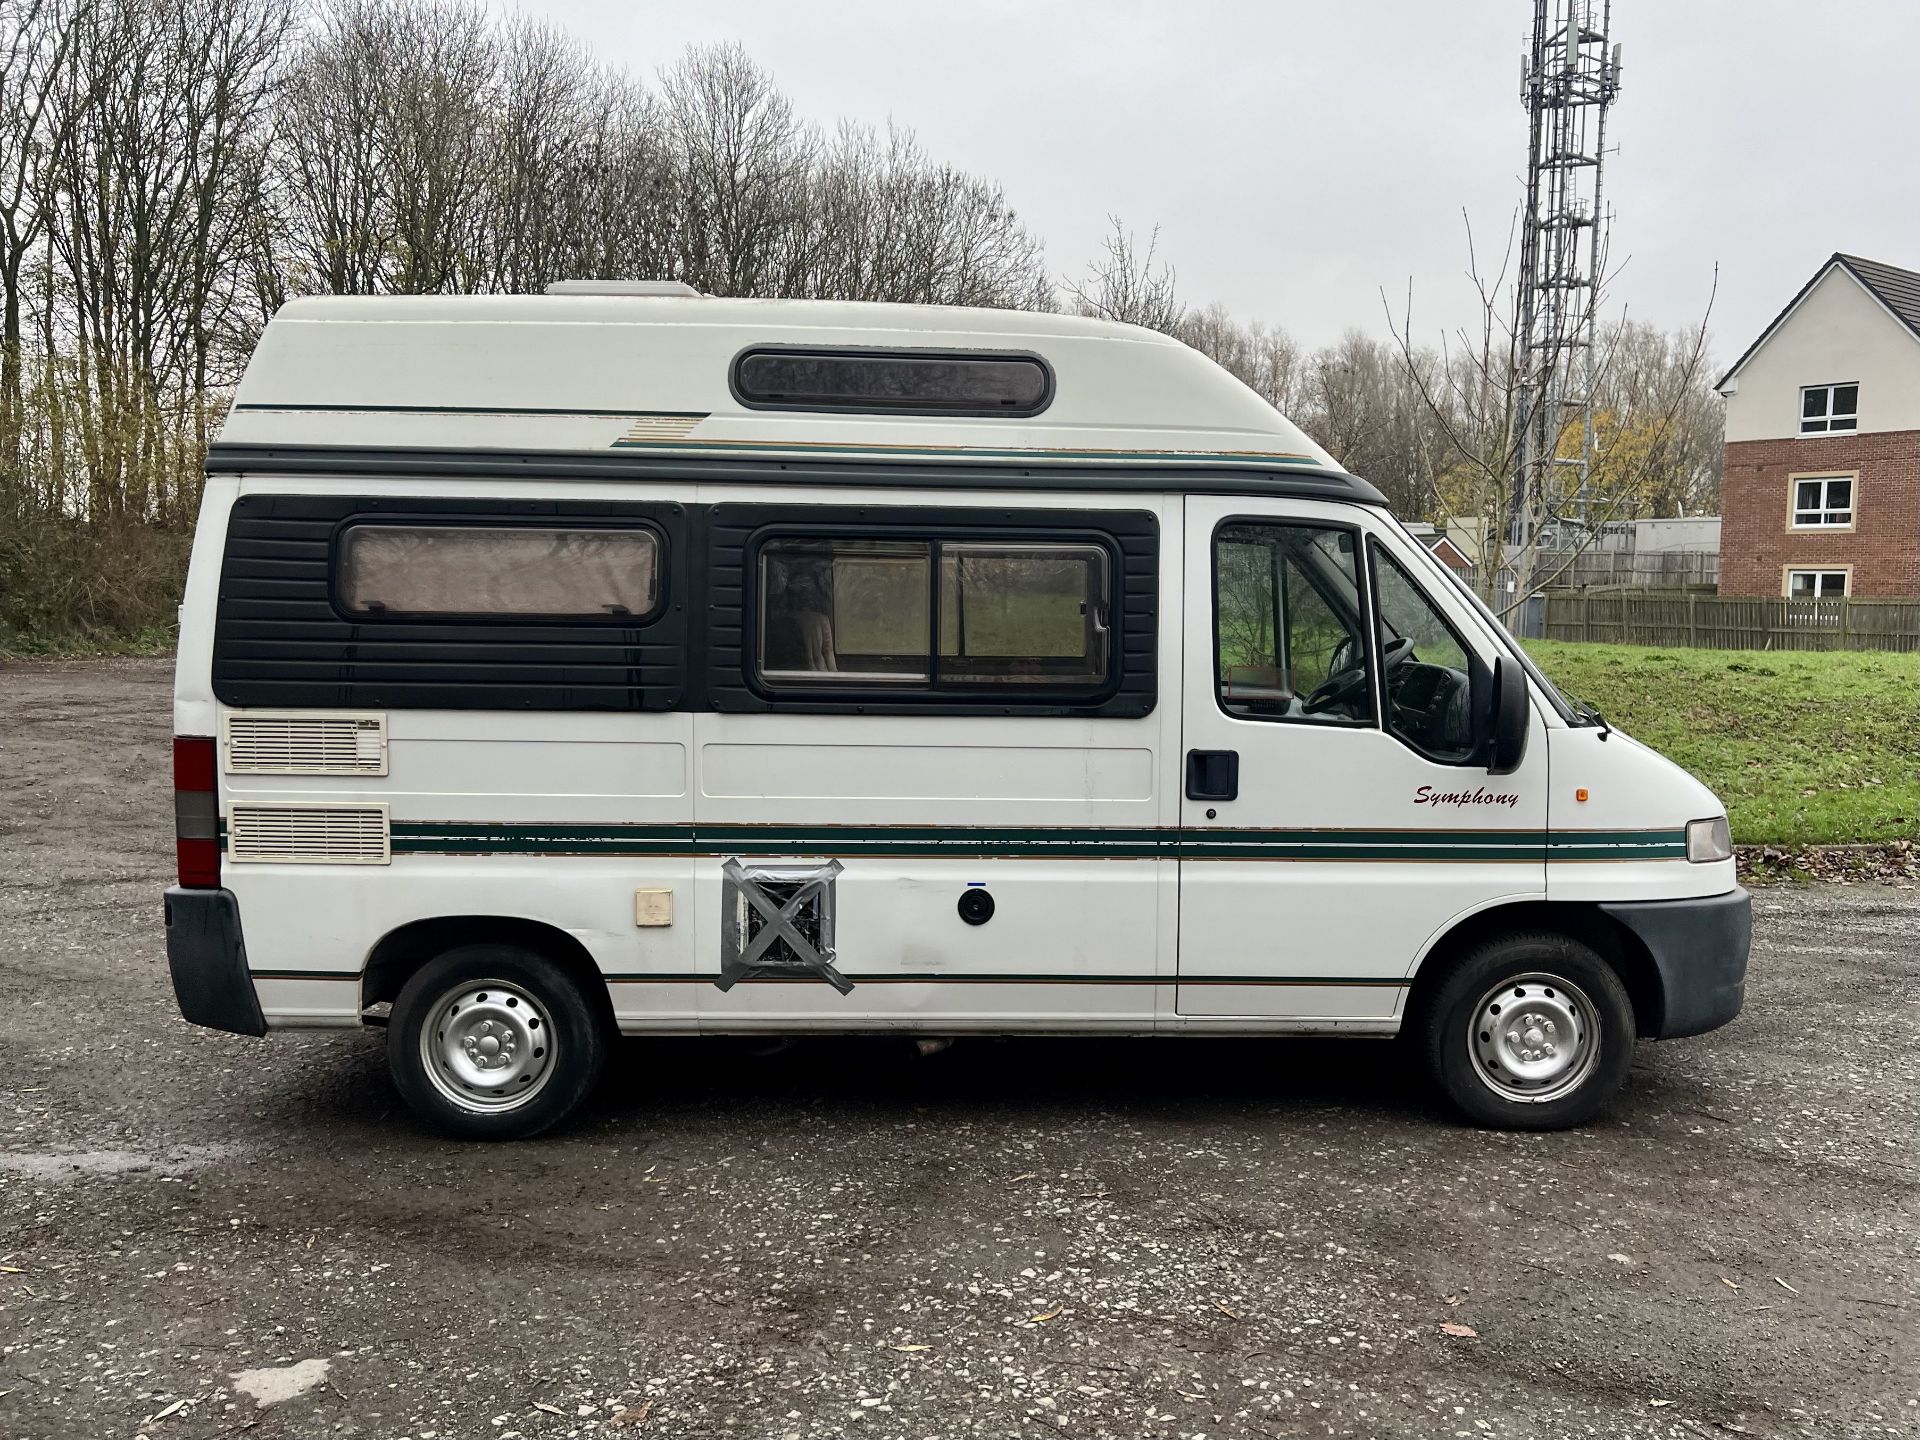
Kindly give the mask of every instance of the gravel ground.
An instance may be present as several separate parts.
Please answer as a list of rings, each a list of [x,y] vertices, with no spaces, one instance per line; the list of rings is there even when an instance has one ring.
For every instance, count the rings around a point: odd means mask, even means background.
[[[899,1436],[1835,1436],[1920,1434],[1915,1134],[1919,890],[1907,886],[1763,891],[1748,1013],[1716,1035],[1641,1047],[1628,1093],[1605,1123],[1552,1136],[1477,1133],[1449,1122],[1379,1042],[975,1041],[922,1061],[900,1044],[824,1041],[760,1059],[722,1042],[627,1042],[598,1102],[563,1134],[517,1147],[461,1146],[421,1132],[391,1090],[373,1034],[236,1038],[180,1022],[165,977],[159,895],[168,873],[167,664],[126,660],[0,667],[0,1055],[0,1437],[217,1437]]]

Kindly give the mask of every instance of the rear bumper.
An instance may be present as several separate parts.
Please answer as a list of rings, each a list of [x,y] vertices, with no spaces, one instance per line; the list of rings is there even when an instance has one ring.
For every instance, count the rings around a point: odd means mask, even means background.
[[[1634,934],[1651,956],[1662,986],[1662,1010],[1652,1038],[1674,1038],[1702,1033],[1730,1022],[1742,1009],[1751,938],[1751,899],[1739,886],[1724,895],[1694,899],[1603,904],[1600,908]]]
[[[246,957],[236,897],[227,890],[186,889],[175,886],[165,892],[166,937],[169,966],[178,1005],[185,1020],[200,1026],[262,1037],[267,1029]]]

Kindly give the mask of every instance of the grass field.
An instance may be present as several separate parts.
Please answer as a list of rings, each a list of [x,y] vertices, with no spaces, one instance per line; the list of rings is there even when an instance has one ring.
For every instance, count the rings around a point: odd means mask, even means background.
[[[1920,656],[1880,653],[1816,653],[1671,650],[1615,645],[1533,642],[1528,647],[1547,674],[1572,695],[1596,705],[1611,723],[1687,767],[1726,802],[1735,842],[1786,846],[1880,842],[1914,838],[1920,826]]]

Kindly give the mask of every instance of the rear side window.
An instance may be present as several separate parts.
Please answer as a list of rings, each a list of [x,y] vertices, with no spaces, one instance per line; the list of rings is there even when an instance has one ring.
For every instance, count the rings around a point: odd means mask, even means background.
[[[749,408],[911,413],[945,413],[990,416],[1031,416],[1045,409],[1051,399],[1052,379],[1046,363],[1036,356],[985,352],[886,350],[834,351],[781,348],[746,351],[735,360],[732,380],[736,397]]]
[[[1085,542],[824,538],[769,539],[758,552],[758,675],[769,689],[835,690],[871,686],[913,691],[979,690],[1087,694],[1103,690],[1111,672],[1109,556],[1102,545]]]
[[[649,617],[659,605],[659,538],[649,529],[502,527],[447,525],[356,524],[342,531],[336,550],[335,593],[338,607],[349,616],[368,618],[462,617],[629,620]]]

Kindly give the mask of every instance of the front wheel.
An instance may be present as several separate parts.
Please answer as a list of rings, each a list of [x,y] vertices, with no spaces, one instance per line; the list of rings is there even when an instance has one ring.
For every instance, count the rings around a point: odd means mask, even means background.
[[[1493,1128],[1540,1130],[1566,1129],[1591,1119],[1619,1092],[1630,1067],[1636,1029],[1631,1001],[1617,974],[1595,950],[1564,935],[1527,934],[1502,937],[1479,946],[1442,978],[1421,1009],[1417,1037],[1432,1076],[1455,1105],[1474,1121]]]
[[[604,1027],[578,987],[559,967],[535,952],[507,945],[471,945],[447,951],[427,963],[408,980],[395,1002],[388,1027],[388,1059],[396,1084],[415,1113],[442,1130],[469,1139],[518,1139],[535,1135],[567,1117],[591,1091],[604,1063],[607,1046]]]

